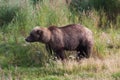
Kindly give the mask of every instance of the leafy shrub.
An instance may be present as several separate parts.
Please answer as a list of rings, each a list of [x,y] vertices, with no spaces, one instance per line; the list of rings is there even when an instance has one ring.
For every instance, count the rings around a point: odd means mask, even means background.
[[[115,24],[116,24],[116,18],[120,13],[120,9],[119,11],[120,7],[120,1],[118,0],[107,0],[109,1],[103,0],[72,0],[70,4],[70,10],[76,14],[80,16],[81,13],[84,12],[87,14],[89,14],[89,11],[93,9],[94,9],[99,12],[100,20],[98,27],[99,26],[100,27],[104,25],[105,26],[107,26],[103,24],[105,24],[103,21],[104,16],[106,16],[106,20],[104,21],[108,21],[105,23],[110,23],[111,22]],[[104,11],[104,15],[103,13]]]
[[[46,65],[46,64],[50,58],[49,54],[47,54],[46,50],[42,48],[43,46],[41,48],[41,45],[37,45],[37,44],[29,46],[25,44],[9,43],[5,44],[1,44],[0,47],[0,56],[1,60],[0,61],[0,65],[2,65],[2,67],[8,67],[9,65],[18,66],[25,66],[23,67],[30,66],[41,66]]]
[[[114,80],[119,80],[120,78],[120,72],[115,72],[117,73],[113,73],[112,76],[114,78],[116,79]]]
[[[20,11],[19,10],[19,7],[15,6],[3,5],[1,5],[0,8],[0,26],[2,26],[6,24],[8,24],[13,21],[14,17],[16,16],[16,12]]]
[[[38,1],[44,1],[42,0],[31,0],[32,4],[35,5],[38,3],[40,2]]]

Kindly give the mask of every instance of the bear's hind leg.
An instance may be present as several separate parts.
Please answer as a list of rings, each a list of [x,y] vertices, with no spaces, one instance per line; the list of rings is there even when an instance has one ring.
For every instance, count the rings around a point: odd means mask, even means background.
[[[83,47],[79,47],[79,49],[77,51],[77,58],[81,59],[84,58],[89,58],[91,53],[91,47],[87,46]]]
[[[90,57],[92,50],[92,48],[88,46],[84,49],[85,55],[86,53],[85,57],[88,58]]]

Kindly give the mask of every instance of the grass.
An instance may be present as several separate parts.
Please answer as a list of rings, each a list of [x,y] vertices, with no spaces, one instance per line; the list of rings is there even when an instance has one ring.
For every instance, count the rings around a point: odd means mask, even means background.
[[[120,63],[119,65],[120,57],[120,49],[119,51],[120,46],[119,25],[120,16],[118,16],[116,20],[117,20],[116,24],[114,24],[110,23],[108,26],[106,23],[106,17],[104,14],[102,18],[102,24],[103,22],[102,28],[97,27],[100,21],[99,22],[100,15],[99,17],[99,12],[93,9],[94,10],[89,11],[89,15],[84,12],[82,12],[79,16],[72,13],[71,12],[66,4],[61,0],[51,2],[47,0],[42,1],[42,2],[35,5],[33,5],[27,0],[22,0],[14,1],[14,3],[11,3],[12,0],[7,1],[9,2],[0,1],[0,4],[4,5],[0,7],[0,12],[2,11],[2,14],[0,13],[0,80],[119,80],[120,78]],[[88,59],[84,59],[78,62],[73,59],[70,59],[64,62],[62,62],[58,60],[56,61],[52,60],[53,56],[46,52],[44,44],[38,43],[26,43],[24,39],[29,33],[31,29],[37,25],[43,27],[47,27],[51,25],[62,26],[72,23],[80,23],[84,25],[92,30],[94,34],[95,43],[92,57]],[[6,12],[9,11],[10,13],[14,13],[11,18],[10,18],[5,15],[7,15],[11,16]],[[7,8],[6,6],[7,3]],[[107,29],[106,26],[107,25]]]
[[[113,73],[112,76],[113,77],[117,80],[120,79],[120,72],[115,72],[117,73]]]
[[[83,80],[81,79],[90,80],[97,80],[95,79],[99,80],[103,79],[110,80],[118,79],[119,80],[119,71],[118,73],[120,65],[119,62],[119,57],[120,55],[116,54],[117,55],[110,56],[107,58],[103,60],[97,59],[92,58],[83,60],[81,62],[77,62],[73,60],[68,61],[64,63],[63,63],[60,61],[55,62],[51,65],[52,64],[47,64],[46,66],[42,67],[21,67],[15,66],[17,67],[10,66],[6,70],[6,68],[1,70],[1,78],[3,77],[15,79],[16,80],[16,79],[25,80],[56,80]]]

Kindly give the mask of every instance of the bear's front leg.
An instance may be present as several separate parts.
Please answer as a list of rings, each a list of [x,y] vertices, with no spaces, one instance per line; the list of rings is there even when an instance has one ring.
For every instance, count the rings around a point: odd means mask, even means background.
[[[59,60],[63,60],[66,59],[66,56],[63,50],[59,50],[55,51],[57,59]]]

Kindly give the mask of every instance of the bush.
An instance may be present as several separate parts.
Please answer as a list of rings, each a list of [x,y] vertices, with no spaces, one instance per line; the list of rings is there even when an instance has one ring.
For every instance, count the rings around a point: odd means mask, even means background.
[[[93,9],[96,9],[94,10],[98,11],[100,17],[100,21],[98,26],[100,27],[104,26],[102,25],[107,26],[103,24],[105,23],[102,23],[104,21],[102,21],[104,16],[106,16],[106,20],[107,22],[106,23],[110,23],[111,22],[115,24],[116,24],[116,19],[119,14],[120,14],[120,9],[119,11],[120,7],[120,1],[118,0],[106,0],[108,1],[104,0],[72,0],[70,4],[70,10],[80,16],[81,13],[84,12],[87,14],[89,14],[89,11]],[[104,11],[104,15],[103,13]]]
[[[0,65],[3,67],[8,67],[10,65],[17,66],[21,66],[23,67],[32,66],[30,67],[35,66],[41,66],[45,65],[49,62],[50,58],[49,54],[47,54],[47,51],[40,46],[42,45],[36,45],[38,44],[32,45],[31,43],[31,46],[26,44],[13,43],[11,42],[12,43],[1,44],[0,47],[0,56],[1,60],[0,61]]]
[[[2,26],[6,24],[8,24],[12,22],[16,15],[16,11],[17,13],[19,11],[19,7],[15,6],[3,5],[1,6],[0,7],[0,26]]]
[[[115,80],[119,80],[120,78],[120,72],[115,72],[117,73],[113,73],[112,76]]]

